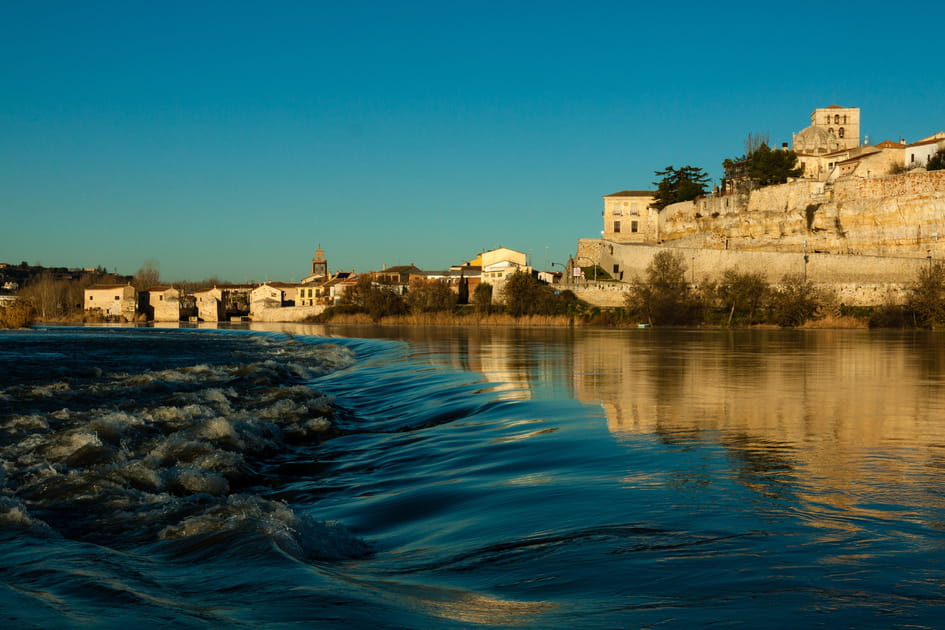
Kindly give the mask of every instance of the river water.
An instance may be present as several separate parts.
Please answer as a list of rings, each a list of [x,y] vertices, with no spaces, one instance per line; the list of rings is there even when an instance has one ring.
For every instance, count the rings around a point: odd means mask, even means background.
[[[0,333],[0,628],[141,627],[436,628],[944,627],[945,605],[945,335],[927,332],[828,331],[409,329],[273,325],[243,330],[56,328]]]

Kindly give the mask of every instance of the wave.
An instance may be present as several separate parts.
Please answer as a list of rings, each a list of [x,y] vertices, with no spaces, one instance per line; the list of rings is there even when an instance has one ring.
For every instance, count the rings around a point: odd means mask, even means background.
[[[284,458],[312,452],[322,440],[337,434],[332,398],[311,387],[311,379],[355,364],[355,352],[337,343],[308,344],[278,336],[129,332],[103,344],[101,333],[96,342],[118,355],[89,370],[81,336],[54,335],[64,351],[21,353],[29,378],[7,380],[0,392],[0,527],[61,536],[119,549],[158,542],[166,545],[186,539],[210,541],[261,535],[283,552],[303,561],[362,556],[370,551],[365,543],[336,523],[323,523],[295,512],[283,502],[266,498],[267,470]],[[207,354],[199,351],[213,345],[208,336],[219,346]],[[36,377],[45,366],[45,381]],[[160,367],[161,359],[174,367]],[[90,354],[102,356],[102,347]]]

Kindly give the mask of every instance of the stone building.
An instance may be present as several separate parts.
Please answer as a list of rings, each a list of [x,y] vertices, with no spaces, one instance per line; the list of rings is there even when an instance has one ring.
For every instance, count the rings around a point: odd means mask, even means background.
[[[481,282],[489,284],[493,287],[492,294],[494,303],[503,301],[502,295],[504,287],[509,277],[518,272],[531,274],[534,270],[527,263],[527,255],[523,252],[502,247],[480,253],[476,260],[481,263]]]
[[[126,321],[134,321],[137,309],[137,295],[135,289],[129,284],[97,284],[86,288],[84,292],[84,310],[91,312],[98,312],[102,317],[120,318]]]
[[[657,242],[659,238],[659,211],[651,207],[655,193],[654,191],[635,190],[626,190],[604,196],[603,225],[603,239],[621,243]]]
[[[311,273],[300,281],[303,284],[314,284],[325,282],[330,276],[328,264],[324,251],[320,247],[316,249],[311,265]]]
[[[815,109],[810,116],[811,125],[793,135],[792,150],[797,154],[799,164],[804,167],[802,177],[820,180],[826,179],[832,172],[838,161],[855,157],[849,153],[861,146],[860,139],[860,108],[842,107],[838,105],[832,105],[827,107]]]
[[[287,306],[296,306],[300,285],[281,282],[267,282],[253,289],[250,293],[250,312],[252,313],[262,308],[279,308]]]
[[[179,321],[181,315],[179,290],[171,286],[159,285],[139,293],[139,310],[149,321],[164,322]]]

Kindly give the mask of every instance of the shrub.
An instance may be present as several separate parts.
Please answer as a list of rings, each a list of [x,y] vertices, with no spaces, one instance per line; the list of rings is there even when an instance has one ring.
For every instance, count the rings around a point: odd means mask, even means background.
[[[698,323],[701,317],[702,306],[698,298],[691,290],[685,278],[686,268],[681,254],[663,250],[656,254],[647,268],[645,280],[637,280],[625,296],[625,303],[628,311],[654,325],[682,325]]]
[[[811,283],[798,274],[789,274],[784,276],[780,287],[772,293],[769,304],[770,318],[773,323],[783,327],[794,327],[799,326],[809,319],[814,318],[822,301],[821,296]]]
[[[938,262],[921,269],[909,292],[907,299],[908,308],[913,312],[917,326],[929,328],[945,323],[945,264]]]
[[[32,306],[29,303],[19,300],[11,304],[4,306],[0,306],[0,328],[21,328],[28,327],[33,320],[34,314]]]
[[[416,278],[411,281],[406,298],[407,305],[412,313],[426,313],[452,310],[457,302],[457,296],[444,281],[436,280],[424,280],[420,278]]]

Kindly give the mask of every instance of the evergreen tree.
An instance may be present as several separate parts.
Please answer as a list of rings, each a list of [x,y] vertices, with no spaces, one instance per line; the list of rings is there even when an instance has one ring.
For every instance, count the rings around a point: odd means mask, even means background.
[[[928,171],[939,170],[945,169],[945,149],[940,149],[936,154],[931,157],[927,163],[926,168]]]
[[[461,276],[458,288],[458,294],[457,303],[461,305],[469,304],[469,285],[468,280],[461,272]]]
[[[794,151],[786,150],[771,150],[767,143],[762,143],[758,149],[748,155],[748,177],[759,186],[765,186],[786,183],[789,178],[795,178],[800,176],[803,169],[797,166],[797,156]]]
[[[693,200],[705,194],[709,177],[702,168],[687,166],[676,169],[671,165],[662,171],[655,171],[656,175],[662,177],[660,181],[652,183],[657,189],[652,206],[659,210],[674,203]]]

